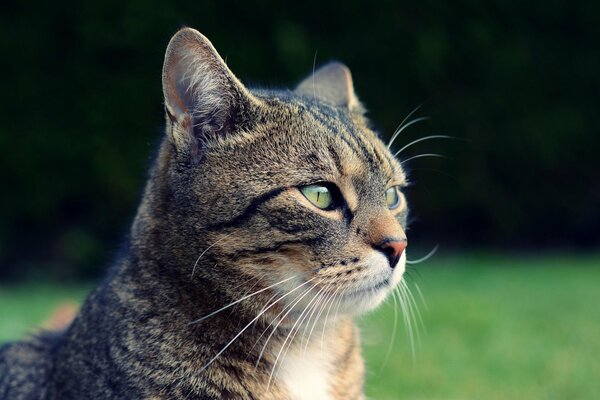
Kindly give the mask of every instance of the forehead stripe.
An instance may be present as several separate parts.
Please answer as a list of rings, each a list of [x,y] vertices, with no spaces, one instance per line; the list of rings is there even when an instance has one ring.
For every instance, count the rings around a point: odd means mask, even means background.
[[[315,120],[328,130],[331,135],[342,140],[361,158],[365,158],[367,162],[373,164],[373,159],[361,140],[358,138],[361,137],[351,130],[351,125],[347,119],[343,114],[338,112],[339,115],[328,115],[338,121],[343,122],[343,127],[337,126],[332,123],[332,120],[327,118],[325,113],[317,112],[312,111],[312,114]]]
[[[352,138],[347,137],[342,135],[339,128],[332,124],[330,120],[326,119],[323,115],[312,111],[312,115],[315,121],[323,126],[333,137],[338,138],[344,141],[348,145],[351,150],[355,152],[357,156],[364,156],[364,151],[360,147],[358,143]]]

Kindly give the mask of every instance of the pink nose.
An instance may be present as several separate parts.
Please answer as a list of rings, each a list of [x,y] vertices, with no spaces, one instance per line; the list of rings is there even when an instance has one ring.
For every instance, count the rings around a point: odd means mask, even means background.
[[[380,251],[385,254],[388,259],[391,268],[394,269],[407,246],[407,239],[396,240],[398,239],[393,239],[391,240],[387,240],[375,247]]]

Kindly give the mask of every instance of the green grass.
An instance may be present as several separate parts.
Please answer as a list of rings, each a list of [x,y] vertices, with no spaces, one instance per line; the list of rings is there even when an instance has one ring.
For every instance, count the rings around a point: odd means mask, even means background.
[[[600,258],[575,259],[571,258],[484,258],[471,257],[425,263],[419,268],[420,274],[407,281],[419,284],[428,307],[421,307],[425,329],[413,360],[405,333],[397,335],[393,352],[382,373],[378,373],[385,357],[393,322],[393,307],[388,306],[365,319],[363,326],[366,356],[369,368],[368,393],[374,399],[585,399],[600,398]]]
[[[365,355],[368,367],[368,396],[374,399],[587,399],[600,398],[600,282],[600,257],[510,257],[469,256],[434,260],[421,264],[409,278],[412,287],[417,282],[423,293],[428,306],[420,305],[424,325],[413,358],[401,315],[393,348],[387,363],[383,365],[392,334],[394,309],[391,301],[379,310],[361,319]],[[64,300],[81,301],[90,286],[27,285],[18,287],[0,287],[0,341],[18,338],[47,317],[50,311]]]

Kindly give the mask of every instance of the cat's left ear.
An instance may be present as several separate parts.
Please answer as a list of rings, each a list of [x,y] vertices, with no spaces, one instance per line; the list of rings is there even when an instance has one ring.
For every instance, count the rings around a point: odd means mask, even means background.
[[[300,95],[310,97],[314,97],[338,107],[348,108],[351,112],[363,113],[364,109],[357,97],[354,91],[352,77],[349,68],[340,62],[332,62],[320,68],[311,75],[305,79],[296,87],[295,92]]]
[[[167,130],[178,151],[190,154],[196,160],[200,159],[203,149],[203,144],[221,135],[236,132],[251,114],[250,109],[257,105],[258,101],[233,74],[207,38],[194,29],[184,28],[174,35],[167,48],[163,69],[162,80],[168,126]]]

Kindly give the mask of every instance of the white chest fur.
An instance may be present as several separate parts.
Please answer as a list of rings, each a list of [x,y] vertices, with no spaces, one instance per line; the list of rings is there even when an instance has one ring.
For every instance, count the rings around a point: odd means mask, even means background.
[[[319,345],[310,347],[304,351],[304,345],[296,349],[291,349],[283,361],[278,372],[278,378],[287,389],[292,400],[332,400],[329,386],[331,370],[331,364],[328,357],[327,349],[321,350],[320,341]]]

